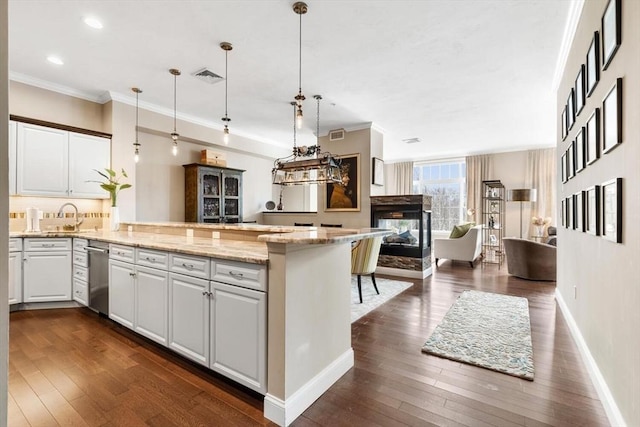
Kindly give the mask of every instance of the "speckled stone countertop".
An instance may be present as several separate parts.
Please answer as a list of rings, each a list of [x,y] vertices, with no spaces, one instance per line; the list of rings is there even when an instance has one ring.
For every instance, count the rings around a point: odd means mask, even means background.
[[[114,232],[106,230],[91,231],[83,230],[78,232],[50,231],[36,233],[30,232],[11,232],[9,237],[74,237],[99,240],[111,243],[169,251],[258,264],[266,264],[268,259],[267,243],[306,244],[330,244],[343,243],[370,237],[392,234],[390,230],[365,228],[355,229],[280,226],[251,224],[205,224],[183,223],[130,223],[123,223],[124,229],[130,224],[134,231],[123,231]],[[211,230],[230,230],[257,234],[257,241],[212,238],[208,237],[190,237],[186,236],[186,229]],[[153,227],[169,229],[185,229],[185,234],[135,231],[135,227]]]

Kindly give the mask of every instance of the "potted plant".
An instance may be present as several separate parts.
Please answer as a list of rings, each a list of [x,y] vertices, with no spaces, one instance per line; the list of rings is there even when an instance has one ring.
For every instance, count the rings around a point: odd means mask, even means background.
[[[128,178],[128,176],[124,169],[121,169],[121,173],[119,177],[113,169],[105,168],[105,173],[94,169],[97,173],[103,177],[105,181],[92,181],[100,184],[100,187],[108,192],[110,196],[111,206],[111,213],[110,220],[111,224],[110,229],[113,231],[117,231],[119,227],[119,211],[117,205],[117,196],[120,191],[131,187],[131,184],[121,182],[124,178]]]

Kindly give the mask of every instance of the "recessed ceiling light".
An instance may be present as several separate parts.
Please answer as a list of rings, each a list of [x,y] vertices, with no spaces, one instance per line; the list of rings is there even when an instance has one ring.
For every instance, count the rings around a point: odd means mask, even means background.
[[[58,65],[64,65],[64,62],[58,57],[51,55],[47,57],[47,60],[52,63]]]
[[[97,29],[101,29],[103,28],[103,24],[97,18],[91,17],[85,17],[84,20],[85,24],[93,28]]]

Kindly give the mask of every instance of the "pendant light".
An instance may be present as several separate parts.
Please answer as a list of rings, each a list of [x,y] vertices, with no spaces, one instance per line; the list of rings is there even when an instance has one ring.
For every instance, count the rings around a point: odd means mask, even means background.
[[[227,42],[223,42],[219,45],[225,52],[225,116],[221,119],[224,123],[224,133],[223,140],[226,146],[229,142],[229,131],[228,124],[231,120],[228,116],[227,108],[228,94],[228,54],[233,48],[231,43]]]
[[[136,132],[134,147],[134,159],[135,163],[139,163],[139,149],[141,145],[139,142],[138,135],[138,114],[139,110],[138,99],[139,94],[142,93],[142,90],[136,87],[135,87],[131,89],[136,95],[136,119],[135,134]]]
[[[297,104],[296,117],[296,124],[298,129],[302,129],[303,117],[302,102],[306,99],[302,92],[301,86],[302,64],[302,15],[307,13],[308,7],[306,3],[302,2],[296,2],[293,6],[293,11],[299,15],[299,91],[295,98]]]
[[[176,118],[177,114],[176,101],[176,84],[177,76],[181,75],[180,70],[176,69],[170,69],[169,71],[174,77],[174,126],[173,131],[170,135],[173,142],[172,150],[172,154],[177,157],[178,149],[178,141],[179,135],[176,130],[176,124],[177,120]]]

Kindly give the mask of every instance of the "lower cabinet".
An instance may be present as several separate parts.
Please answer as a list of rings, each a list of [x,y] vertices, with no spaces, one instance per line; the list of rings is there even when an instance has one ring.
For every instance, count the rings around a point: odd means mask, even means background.
[[[114,320],[132,329],[134,328],[135,292],[135,287],[134,283],[135,277],[135,265],[128,263],[109,259],[109,317]]]
[[[55,251],[29,252],[25,251],[23,269],[24,303],[33,302],[62,301],[71,300],[72,277],[71,262],[72,258],[71,251]]]
[[[144,336],[166,346],[167,344],[168,310],[168,274],[166,271],[140,266],[135,266],[135,315],[134,330]]]
[[[210,317],[211,326],[210,357],[210,368],[225,375],[250,388],[262,393],[266,392],[266,293],[212,281],[211,285],[212,291],[212,307]]]
[[[9,305],[10,304],[22,303],[22,252],[9,252],[9,259],[8,284]]]

